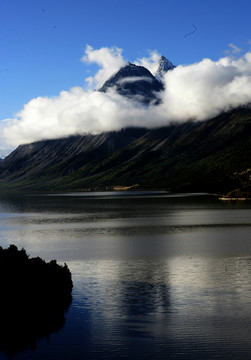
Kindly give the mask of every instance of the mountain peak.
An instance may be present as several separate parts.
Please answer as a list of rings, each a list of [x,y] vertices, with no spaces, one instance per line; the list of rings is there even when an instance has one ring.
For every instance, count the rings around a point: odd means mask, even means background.
[[[159,60],[159,66],[157,71],[155,75],[155,76],[158,81],[162,81],[164,75],[167,71],[172,70],[176,67],[176,66],[172,64],[172,62],[168,60],[165,56],[162,55]]]
[[[103,92],[107,92],[109,89],[114,88],[116,92],[122,95],[139,101],[146,104],[155,103],[155,104],[159,101],[156,94],[163,89],[163,84],[154,77],[149,70],[142,66],[139,66],[129,62],[129,63],[124,66],[117,72],[107,80],[99,90],[99,91]]]

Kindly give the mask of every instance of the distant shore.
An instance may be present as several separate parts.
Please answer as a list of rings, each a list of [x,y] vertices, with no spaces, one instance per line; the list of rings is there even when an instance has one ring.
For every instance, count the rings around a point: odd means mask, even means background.
[[[219,200],[228,201],[250,201],[251,199],[251,198],[247,197],[220,197]]]

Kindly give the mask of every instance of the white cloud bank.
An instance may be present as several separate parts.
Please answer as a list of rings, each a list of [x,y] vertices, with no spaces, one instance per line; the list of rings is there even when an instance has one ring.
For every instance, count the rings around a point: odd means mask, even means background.
[[[73,88],[68,91],[62,91],[57,97],[38,97],[28,102],[15,118],[2,121],[0,127],[0,142],[14,146],[39,140],[63,137],[75,134],[94,133],[99,133],[104,131],[117,130],[127,126],[139,126],[152,128],[166,125],[172,121],[205,120],[222,112],[238,106],[247,104],[251,102],[251,51],[236,60],[230,56],[214,61],[205,58],[201,62],[185,66],[179,66],[165,75],[165,90],[162,95],[162,103],[157,106],[151,106],[147,108],[140,104],[132,101],[113,92],[103,93],[78,87]],[[104,81],[126,63],[122,56],[122,50],[117,48],[103,48],[96,50],[87,45],[83,61],[96,63],[101,67],[95,76],[87,79],[91,88],[95,85],[98,89]],[[156,51],[151,53],[149,58],[137,59],[136,63],[147,67],[154,73],[157,69],[156,65],[160,55]]]
[[[126,62],[122,56],[122,49],[116,47],[108,48],[102,48],[95,51],[91,46],[87,45],[84,55],[81,60],[86,63],[94,63],[99,64],[100,68],[94,77],[88,77],[86,80],[90,88],[100,88],[103,84],[111,75],[119,70],[122,66],[126,64]]]

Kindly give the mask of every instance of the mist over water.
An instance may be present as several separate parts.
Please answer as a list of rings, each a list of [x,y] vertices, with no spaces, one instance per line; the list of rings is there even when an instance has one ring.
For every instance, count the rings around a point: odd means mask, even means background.
[[[224,203],[211,196],[189,196],[161,192],[155,193],[114,193],[90,193],[47,195],[0,195],[0,218],[1,224],[0,245],[6,247],[14,242],[19,248],[24,247],[31,256],[39,256],[48,261],[55,258],[58,262],[67,263],[72,273],[74,285],[72,304],[65,315],[66,321],[64,326],[59,332],[50,334],[49,340],[39,339],[36,349],[19,353],[15,360],[45,359],[79,360],[84,358],[93,359],[181,359],[250,359],[251,323],[250,299],[251,289],[251,263],[250,222],[251,206],[249,202]],[[1,358],[6,359],[5,354],[1,352]]]

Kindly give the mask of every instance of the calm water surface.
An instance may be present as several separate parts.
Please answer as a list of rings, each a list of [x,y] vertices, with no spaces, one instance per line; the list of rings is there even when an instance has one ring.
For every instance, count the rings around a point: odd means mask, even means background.
[[[24,247],[31,256],[40,256],[46,260],[57,259],[59,263],[67,263],[72,273],[74,285],[72,303],[67,313],[64,328],[46,338],[38,340],[36,348],[20,352],[14,358],[18,360],[43,359],[51,360],[114,359],[233,359],[240,360],[251,359],[251,202],[221,202],[215,197],[203,195],[185,195],[161,193],[118,193],[91,193],[27,195],[0,195],[0,245],[4,247],[14,243],[20,248]],[[0,359],[8,358],[4,353],[0,353]]]

